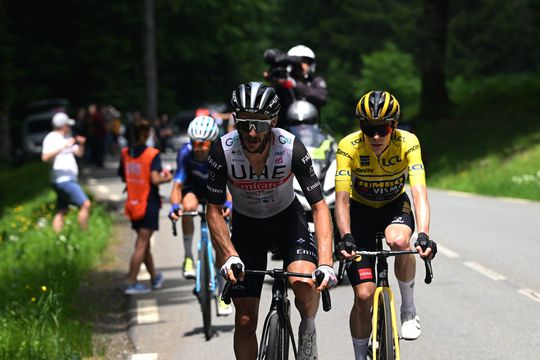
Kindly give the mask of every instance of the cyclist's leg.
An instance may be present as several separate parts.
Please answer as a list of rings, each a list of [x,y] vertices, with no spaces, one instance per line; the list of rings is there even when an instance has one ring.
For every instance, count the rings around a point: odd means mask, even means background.
[[[236,310],[235,315],[234,349],[235,354],[237,359],[255,359],[257,356],[257,341],[256,332],[258,320],[259,302],[259,298],[249,297],[237,297],[232,299]]]
[[[373,296],[376,286],[375,258],[367,257],[363,257],[357,261],[353,261],[347,270],[347,274],[350,282],[353,288],[354,300],[350,314],[349,323],[355,356],[356,360],[365,359],[368,351],[368,343],[372,328],[371,313],[371,309],[373,302]],[[385,226],[381,226],[376,209],[371,208],[351,200],[350,204],[351,232],[356,241],[357,249],[371,251],[376,250],[376,233],[383,230]]]
[[[258,351],[257,344],[256,331],[258,319],[259,301],[262,289],[264,277],[258,276],[246,276],[243,281],[231,286],[231,290],[230,294],[236,309],[235,316],[234,350],[237,359],[255,359]],[[241,214],[233,210],[234,211],[233,222],[233,230],[231,239],[235,248],[247,269],[256,270],[266,270],[267,260],[268,244],[271,240],[266,229],[266,219],[254,219]]]
[[[192,247],[194,232],[194,226],[193,217],[189,216],[184,216],[186,217],[182,217],[182,224],[183,236],[184,250],[185,258],[189,257],[189,258],[193,259],[193,254]],[[183,194],[182,203],[183,211],[189,212],[190,211],[197,211],[199,203],[199,200],[196,194],[188,187],[183,189]]]

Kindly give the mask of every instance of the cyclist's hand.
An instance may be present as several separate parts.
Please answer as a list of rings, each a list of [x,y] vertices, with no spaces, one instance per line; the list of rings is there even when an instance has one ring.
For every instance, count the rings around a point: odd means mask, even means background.
[[[226,201],[223,206],[222,211],[222,213],[223,217],[227,217],[231,215],[232,211],[232,202],[230,201]]]
[[[346,233],[343,237],[341,241],[335,246],[335,252],[336,258],[341,259],[345,259],[349,260],[355,256],[354,252],[357,250],[356,245],[354,237],[350,233]]]
[[[173,221],[177,221],[180,217],[182,214],[182,208],[180,204],[172,204],[171,208],[169,212],[169,218]]]
[[[327,265],[319,265],[313,274],[314,278],[316,278],[321,275],[318,274],[323,274],[324,276],[323,280],[317,288],[318,291],[321,291],[328,287],[329,289],[333,287],[337,284],[337,278],[335,274],[334,270],[331,266]]]
[[[221,275],[227,280],[231,281],[232,284],[236,284],[238,280],[242,281],[244,276],[244,272],[245,266],[241,259],[237,256],[232,255],[228,258],[220,270]],[[240,273],[235,273],[231,267],[236,264],[236,267],[240,269]]]
[[[430,240],[428,235],[422,232],[418,234],[417,240],[414,245],[416,249],[422,258],[426,259],[430,259],[434,258],[437,252],[437,243],[432,240]]]

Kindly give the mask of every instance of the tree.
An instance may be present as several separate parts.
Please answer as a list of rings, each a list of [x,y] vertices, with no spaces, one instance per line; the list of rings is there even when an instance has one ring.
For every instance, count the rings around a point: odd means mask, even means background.
[[[157,86],[158,80],[156,57],[155,35],[154,0],[145,0],[145,13],[144,52],[145,75],[146,83],[146,115],[148,119],[153,120],[157,118],[158,100],[158,90]]]
[[[422,26],[421,45],[422,50],[421,59],[421,83],[420,116],[440,116],[451,107],[445,82],[445,58],[447,38],[448,10],[448,0],[424,0],[424,17]]]

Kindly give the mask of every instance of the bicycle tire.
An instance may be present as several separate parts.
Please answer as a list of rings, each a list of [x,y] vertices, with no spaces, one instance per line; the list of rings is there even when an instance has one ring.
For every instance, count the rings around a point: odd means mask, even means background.
[[[395,360],[394,338],[391,314],[391,305],[388,293],[384,292],[380,292],[378,315],[376,345],[377,343],[376,356],[377,360]]]
[[[283,348],[284,328],[278,313],[274,313],[270,318],[268,322],[268,332],[267,341],[264,347],[263,346],[264,351],[262,355],[261,359],[270,360],[280,360],[287,359],[283,357]]]
[[[200,292],[199,297],[203,319],[203,325],[205,337],[208,342],[212,337],[211,312],[211,292],[209,288],[210,284],[210,274],[209,263],[207,255],[207,244],[203,241],[201,248],[200,256],[201,266]]]

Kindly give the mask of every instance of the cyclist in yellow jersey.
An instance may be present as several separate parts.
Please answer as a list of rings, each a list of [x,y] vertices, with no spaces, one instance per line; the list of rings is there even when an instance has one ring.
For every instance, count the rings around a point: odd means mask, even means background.
[[[375,237],[377,232],[382,232],[391,250],[404,250],[410,248],[410,239],[415,228],[413,212],[405,188],[407,177],[410,184],[419,235],[415,246],[423,258],[432,258],[436,252],[436,243],[428,238],[430,214],[424,170],[419,142],[414,134],[397,128],[400,111],[400,105],[393,95],[385,91],[372,91],[361,97],[356,107],[356,116],[360,124],[360,130],[347,136],[340,141],[337,152],[336,189],[336,222],[342,239],[336,246],[336,256],[350,259],[354,250],[375,250],[376,244]],[[350,316],[350,327],[356,359],[365,359],[371,330],[371,317],[370,312],[376,281],[374,258],[363,258],[358,261],[353,261],[347,273],[355,294],[353,307]],[[395,274],[398,280],[402,299],[401,316],[403,338],[413,340],[420,336],[420,325],[413,299],[415,272],[415,256],[409,255],[395,258]]]

